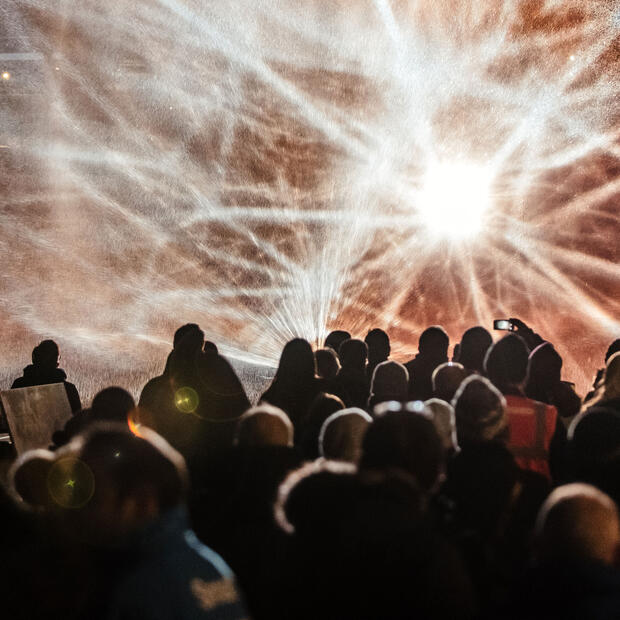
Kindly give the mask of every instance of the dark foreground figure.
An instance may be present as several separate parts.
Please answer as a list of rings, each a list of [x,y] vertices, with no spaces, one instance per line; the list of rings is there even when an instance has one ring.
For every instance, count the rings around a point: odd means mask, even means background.
[[[620,353],[613,342],[584,402],[562,375],[561,343],[549,344],[518,319],[511,319],[517,330],[496,340],[480,325],[464,331],[454,361],[448,361],[449,335],[437,325],[420,334],[418,355],[404,365],[390,358],[389,336],[381,329],[370,330],[363,341],[343,330],[333,332],[319,352],[299,337],[285,345],[274,380],[253,408],[231,365],[195,324],[184,324],[176,333],[162,373],[145,384],[137,405],[125,389],[107,386],[50,439],[50,449],[27,452],[14,462],[7,484],[0,487],[0,586],[3,617],[21,619],[168,620],[253,618],[257,620],[554,619],[620,619],[620,529],[617,504],[620,492]],[[58,348],[41,342],[20,382],[65,380],[58,369]]]

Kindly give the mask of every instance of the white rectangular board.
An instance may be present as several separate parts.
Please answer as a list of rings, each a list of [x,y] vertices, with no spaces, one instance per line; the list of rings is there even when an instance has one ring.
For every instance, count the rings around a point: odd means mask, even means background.
[[[18,455],[28,450],[36,448],[47,448],[51,443],[52,434],[57,430],[62,429],[67,421],[73,416],[71,410],[65,388],[63,383],[56,383],[8,390],[0,392],[0,404],[9,428],[9,432]]]

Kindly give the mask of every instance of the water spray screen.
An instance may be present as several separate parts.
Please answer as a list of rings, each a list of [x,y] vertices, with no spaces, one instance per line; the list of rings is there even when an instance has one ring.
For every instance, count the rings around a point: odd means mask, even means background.
[[[557,345],[572,377],[585,386],[610,339],[619,335],[619,160],[620,8],[614,0],[527,0],[496,2],[415,0],[374,2],[139,0],[62,2],[23,0],[2,7],[0,65],[2,191],[0,310],[3,327],[2,356],[14,373],[40,338],[53,337],[63,345],[66,366],[80,386],[97,366],[96,388],[112,378],[134,390],[161,366],[175,326],[195,320],[226,355],[252,362],[274,363],[284,343],[294,335],[320,341],[328,329],[342,327],[362,337],[370,326],[388,329],[396,358],[414,350],[421,327],[441,323],[455,339],[471,324],[491,325],[494,318],[519,315]]]

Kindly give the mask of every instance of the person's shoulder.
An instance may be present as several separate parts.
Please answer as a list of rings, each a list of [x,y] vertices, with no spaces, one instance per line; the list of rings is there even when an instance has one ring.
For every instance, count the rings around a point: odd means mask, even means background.
[[[588,407],[585,411],[585,414],[589,416],[601,414],[608,417],[611,416],[615,417],[620,416],[620,397],[615,399],[601,400]]]
[[[191,553],[199,557],[202,561],[203,566],[207,573],[212,579],[229,578],[233,578],[233,573],[222,557],[209,547],[203,544],[198,538],[193,530],[189,529],[184,532],[184,541]]]
[[[147,399],[155,393],[166,386],[166,382],[167,378],[166,375],[160,375],[149,379],[142,389],[139,400],[142,405],[145,398]]]
[[[523,396],[511,394],[504,395],[506,403],[506,409],[509,416],[530,416],[537,415],[537,411],[544,411],[545,418],[550,419],[552,423],[557,417],[557,410],[555,406],[540,402]]]
[[[15,379],[11,385],[11,389],[16,389],[24,387],[27,387],[27,382],[24,376]]]
[[[189,586],[194,602],[204,610],[212,611],[216,613],[215,609],[227,608],[227,617],[244,617],[241,596],[233,572],[219,554],[200,542],[193,530],[189,529],[184,532],[184,539],[187,547],[199,562],[193,565],[189,580]]]
[[[416,366],[418,362],[417,361],[417,356],[410,359],[402,364],[407,368],[411,368]]]
[[[556,406],[539,401],[532,399],[528,399],[531,403],[532,408],[537,409],[544,409],[546,417],[547,416],[557,417],[557,410]]]
[[[148,552],[141,561],[124,575],[111,598],[112,618],[138,617],[158,620],[173,617],[181,620],[202,618],[206,619],[226,617],[232,620],[247,617],[233,573],[219,555],[201,543],[192,530],[185,530],[182,542],[177,537],[174,546],[166,546],[164,553]]]
[[[63,382],[65,386],[65,389],[73,395],[78,395],[79,393],[77,389],[76,385],[71,382],[65,380]]]

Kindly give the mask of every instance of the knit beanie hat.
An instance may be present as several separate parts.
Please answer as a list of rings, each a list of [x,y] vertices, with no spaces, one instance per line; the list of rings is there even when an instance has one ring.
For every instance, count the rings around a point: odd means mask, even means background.
[[[472,375],[465,380],[458,389],[452,402],[455,413],[456,432],[458,444],[462,447],[466,444],[477,443],[485,441],[499,441],[507,444],[509,437],[509,430],[507,418],[505,412],[506,403],[504,398],[488,379],[477,375]]]

